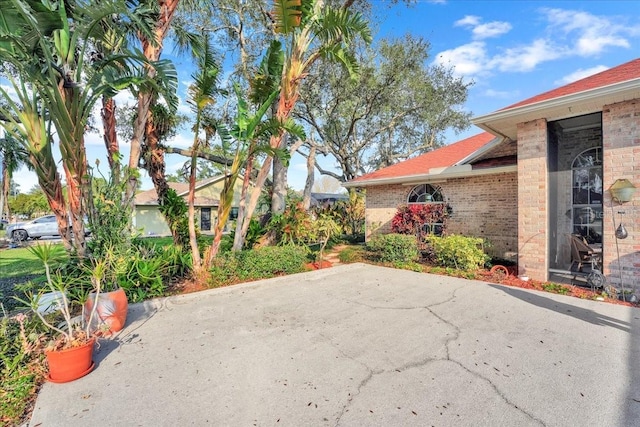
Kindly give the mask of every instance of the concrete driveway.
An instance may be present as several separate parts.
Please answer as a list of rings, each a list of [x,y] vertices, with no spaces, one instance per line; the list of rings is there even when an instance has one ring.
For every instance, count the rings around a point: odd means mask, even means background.
[[[395,426],[399,425],[442,426],[640,426],[640,310],[627,307],[440,276],[428,275],[361,264],[356,264],[148,302],[130,307],[128,325],[114,341],[103,341],[95,356],[96,370],[89,375],[70,384],[45,384],[38,398],[30,426],[223,426]]]

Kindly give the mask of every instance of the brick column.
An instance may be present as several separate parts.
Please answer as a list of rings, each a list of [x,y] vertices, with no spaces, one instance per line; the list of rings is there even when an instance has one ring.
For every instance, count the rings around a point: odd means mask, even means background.
[[[517,142],[518,150],[518,254],[519,274],[527,276],[532,279],[546,281],[548,277],[548,214],[547,210],[548,196],[548,166],[547,122],[543,118],[534,121],[518,124],[518,138]]]
[[[603,107],[603,158],[604,224],[603,242],[604,272],[608,282],[620,287],[620,267],[622,270],[622,278],[624,286],[628,289],[632,287],[640,298],[640,170],[638,166],[640,162],[640,100],[636,99]],[[626,179],[632,182],[638,189],[631,201],[622,205],[612,202],[608,189],[617,179]],[[618,254],[616,246],[615,232],[612,219],[612,204],[616,222],[616,226],[622,221],[629,234],[627,238],[618,242],[620,265],[618,261]],[[618,211],[624,211],[625,215],[619,215]]]

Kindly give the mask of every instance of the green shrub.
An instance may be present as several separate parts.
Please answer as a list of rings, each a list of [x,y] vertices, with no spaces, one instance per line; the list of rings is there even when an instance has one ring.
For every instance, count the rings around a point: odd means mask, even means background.
[[[394,268],[408,270],[416,272],[423,272],[424,270],[422,265],[417,262],[413,261],[409,261],[407,262],[394,262],[393,264]]]
[[[215,259],[211,270],[213,285],[220,286],[241,281],[254,280],[273,277],[282,274],[291,274],[304,271],[304,265],[307,261],[308,250],[304,247],[287,245],[289,246],[268,247],[238,252],[221,253]]]
[[[565,295],[569,294],[571,290],[568,286],[563,285],[554,283],[549,283],[547,284],[543,284],[542,286],[543,290],[547,291],[548,292],[560,294]]]
[[[444,267],[450,267],[463,270],[473,270],[482,267],[488,262],[490,258],[484,251],[483,247],[484,243],[484,238],[467,237],[459,235],[451,235],[443,237],[429,236],[425,239],[432,250],[431,255],[437,264]]]
[[[340,262],[345,263],[350,263],[359,262],[363,260],[363,253],[362,247],[347,247],[340,251],[338,255]]]
[[[376,260],[384,262],[401,262],[416,261],[418,257],[417,237],[411,235],[395,234],[377,235],[366,244],[366,249],[370,257]]]
[[[186,277],[192,269],[192,261],[190,252],[185,252],[183,248],[171,245],[163,246],[157,245],[148,239],[140,239],[133,242],[134,248],[124,260],[115,269],[116,280],[119,286],[123,288],[131,302],[139,302],[147,299],[165,295],[168,283],[177,278]]]

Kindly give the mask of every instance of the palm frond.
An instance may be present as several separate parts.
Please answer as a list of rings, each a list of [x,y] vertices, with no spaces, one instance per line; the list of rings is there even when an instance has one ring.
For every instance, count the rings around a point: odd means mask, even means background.
[[[336,44],[322,47],[319,52],[322,57],[328,59],[329,61],[341,64],[348,73],[351,79],[355,80],[358,76],[360,68],[357,60],[353,53],[345,49],[341,45]]]
[[[274,29],[276,33],[283,34],[290,34],[295,28],[300,26],[302,18],[302,0],[274,0],[273,4],[272,15],[274,22]]]
[[[282,70],[284,62],[284,53],[282,49],[282,43],[277,40],[273,40],[266,52],[254,77],[250,83],[250,100],[256,104],[262,104],[264,101],[273,91],[278,89],[281,80]]]
[[[372,41],[371,31],[366,20],[359,13],[346,9],[325,8],[317,20],[313,22],[315,30],[316,37],[318,37],[322,44],[330,44],[338,42],[342,42],[348,44],[358,37],[367,43]]]

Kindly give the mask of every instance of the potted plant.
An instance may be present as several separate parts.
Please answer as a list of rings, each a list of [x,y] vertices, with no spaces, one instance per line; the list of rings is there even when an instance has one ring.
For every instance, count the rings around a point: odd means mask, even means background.
[[[87,317],[88,321],[83,321],[86,316],[72,317],[72,304],[76,297],[82,300],[82,292],[78,292],[79,287],[75,286],[75,280],[63,277],[59,272],[52,273],[51,265],[59,260],[64,252],[61,247],[48,243],[30,247],[29,251],[44,264],[46,277],[46,287],[35,293],[31,291],[27,292],[28,300],[20,300],[28,305],[48,329],[56,335],[45,348],[45,354],[49,367],[48,379],[52,382],[69,382],[88,374],[94,367],[92,355],[96,339],[92,325],[96,310],[95,305]],[[104,273],[104,263],[95,267],[92,276],[93,293],[100,295]],[[46,300],[61,312],[64,319],[62,323],[58,325],[45,313],[49,311],[44,302]]]
[[[103,258],[99,261],[95,259],[91,261],[92,266],[89,270],[92,281],[97,280],[101,280],[101,293],[90,292],[84,306],[85,323],[92,320],[96,323],[94,328],[100,328],[103,334],[108,335],[119,331],[125,326],[128,309],[128,300],[125,292],[118,284],[118,277],[120,268],[126,265],[126,259],[121,259],[115,255],[114,249],[109,249],[104,252]],[[96,315],[93,319],[88,318],[94,311]]]

